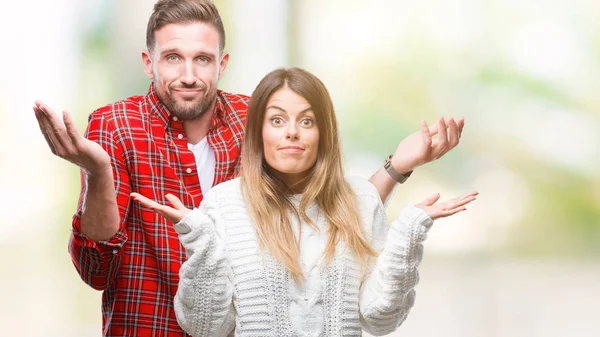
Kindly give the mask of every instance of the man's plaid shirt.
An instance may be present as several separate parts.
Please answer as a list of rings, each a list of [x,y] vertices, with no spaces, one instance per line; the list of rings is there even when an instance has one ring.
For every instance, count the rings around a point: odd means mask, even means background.
[[[168,192],[176,196],[189,208],[198,207],[203,198],[193,153],[187,148],[187,139],[182,122],[170,114],[157,97],[152,84],[147,95],[132,97],[96,110],[90,115],[86,137],[98,143],[107,151],[111,158],[120,217],[120,229],[111,239],[100,242],[92,241],[80,233],[80,219],[85,188],[83,183],[78,207],[73,219],[73,228],[69,249],[74,264],[82,279],[94,289],[102,290],[103,336],[186,336],[177,323],[173,307],[173,300],[178,284],[180,267],[185,258],[185,253],[172,226],[162,217],[128,198],[131,192],[137,192],[163,204],[169,204],[164,197]],[[239,156],[243,139],[248,97],[218,91],[216,109],[207,140],[214,152],[216,161],[214,185],[233,178],[239,166]]]

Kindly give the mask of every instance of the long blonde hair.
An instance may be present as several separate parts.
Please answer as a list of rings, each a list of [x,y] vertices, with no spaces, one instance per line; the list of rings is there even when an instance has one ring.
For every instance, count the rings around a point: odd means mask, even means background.
[[[248,109],[245,140],[241,157],[241,189],[255,225],[261,247],[277,260],[285,265],[297,283],[303,280],[303,275],[299,260],[299,245],[295,237],[289,217],[290,212],[313,227],[316,226],[306,214],[307,208],[314,200],[324,214],[328,230],[328,239],[324,253],[326,263],[330,263],[335,255],[337,245],[341,239],[364,267],[369,257],[377,254],[366,239],[355,193],[345,179],[342,164],[342,157],[336,117],[331,99],[327,90],[319,79],[307,71],[297,68],[275,70],[264,77],[253,92]],[[314,113],[319,133],[318,153],[316,162],[308,175],[299,185],[304,187],[298,212],[290,201],[292,190],[276,177],[264,158],[262,130],[268,100],[274,92],[285,86],[308,101]]]

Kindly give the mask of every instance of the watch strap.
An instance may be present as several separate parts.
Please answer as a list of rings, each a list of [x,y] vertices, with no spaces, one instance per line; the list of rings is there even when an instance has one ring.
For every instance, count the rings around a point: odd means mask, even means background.
[[[388,174],[396,181],[401,184],[405,182],[412,173],[413,172],[412,170],[404,174],[402,174],[395,170],[391,163],[392,154],[386,160],[384,164],[384,167]]]

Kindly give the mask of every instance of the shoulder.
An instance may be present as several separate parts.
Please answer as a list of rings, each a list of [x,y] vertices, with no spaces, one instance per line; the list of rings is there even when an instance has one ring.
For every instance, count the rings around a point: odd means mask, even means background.
[[[243,123],[246,117],[249,101],[249,97],[245,95],[238,94],[234,94],[218,90],[218,99],[221,104],[224,118],[230,122],[234,122]]]
[[[361,213],[366,222],[365,224],[368,229],[372,226],[371,220],[382,206],[382,202],[378,190],[369,181],[361,177],[347,177],[346,179],[356,195],[359,212]]]
[[[219,96],[223,99],[225,104],[230,104],[233,106],[247,107],[249,102],[250,97],[246,95],[240,94],[236,94],[227,92],[220,90],[218,90],[218,96]]]
[[[99,108],[92,112],[90,118],[98,117],[108,119],[113,119],[117,118],[137,115],[141,114],[143,109],[141,108],[144,100],[144,96],[132,96],[127,98],[104,106]]]
[[[228,92],[221,90],[217,90],[218,95],[224,98],[229,102],[231,102],[231,104],[242,104],[247,105],[250,100],[250,96],[241,94],[236,94],[229,92]]]
[[[240,193],[241,195],[241,191],[240,187],[241,185],[240,181],[240,178],[236,178],[221,183],[211,188],[207,194],[207,196],[210,194],[235,194]]]
[[[362,198],[380,198],[379,193],[373,184],[372,184],[366,179],[361,177],[355,176],[346,177],[346,180],[352,188],[359,199]]]
[[[199,207],[203,209],[207,212],[213,212],[220,226],[224,228],[237,224],[237,220],[242,219],[247,212],[247,208],[241,190],[240,178],[238,178],[221,183],[211,188],[206,194]]]
[[[204,196],[203,203],[208,202],[216,202],[221,203],[226,200],[230,200],[231,201],[239,199],[241,200],[242,196],[240,184],[240,178],[237,178],[224,182],[212,187]]]

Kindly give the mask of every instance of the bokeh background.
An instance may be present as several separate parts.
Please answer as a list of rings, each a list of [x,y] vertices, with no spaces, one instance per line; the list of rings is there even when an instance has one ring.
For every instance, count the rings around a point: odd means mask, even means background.
[[[481,194],[466,212],[437,222],[427,241],[416,304],[406,323],[392,336],[600,336],[600,195],[600,3],[596,0],[425,0],[421,1],[349,0],[216,0],[225,23],[231,62],[220,88],[249,95],[262,76],[279,66],[302,66],[320,77],[330,90],[341,124],[347,172],[369,177],[405,136],[417,130],[421,119],[431,123],[441,116],[465,116],[466,124],[460,145],[442,159],[420,168],[397,190],[387,209],[392,218],[403,204],[417,202],[436,191],[445,199],[475,189]],[[52,156],[41,135],[30,106],[39,98],[57,110],[69,109],[83,131],[89,113],[96,108],[131,95],[144,94],[148,87],[141,60],[146,25],[154,0],[30,1],[13,2],[0,11],[1,66],[0,93],[0,323],[3,336],[101,336],[100,295],[80,281],[67,252],[70,225],[79,190],[79,169]]]

